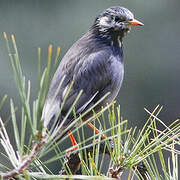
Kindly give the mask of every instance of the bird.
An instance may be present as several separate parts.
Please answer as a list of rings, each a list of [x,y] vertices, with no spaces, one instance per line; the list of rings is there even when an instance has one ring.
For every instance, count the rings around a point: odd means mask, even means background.
[[[56,126],[62,123],[64,118],[81,90],[82,93],[75,106],[75,114],[78,116],[86,111],[90,108],[109,92],[110,94],[105,98],[94,108],[97,113],[103,105],[104,106],[114,101],[118,94],[122,85],[124,74],[123,51],[123,39],[130,31],[132,26],[143,26],[143,23],[135,19],[133,13],[125,7],[118,6],[114,6],[105,10],[98,15],[90,28],[79,40],[74,43],[61,60],[52,80],[45,102],[42,113],[43,127],[50,129],[56,118],[57,120]],[[74,120],[74,116],[72,112],[63,124],[61,130],[66,129]],[[66,99],[60,113],[60,108],[65,98]],[[69,87],[71,87],[70,91],[66,97]]]

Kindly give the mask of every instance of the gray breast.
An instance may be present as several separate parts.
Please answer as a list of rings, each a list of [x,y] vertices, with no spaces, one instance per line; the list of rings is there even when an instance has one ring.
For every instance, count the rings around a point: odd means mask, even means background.
[[[124,65],[122,61],[113,60],[111,64],[110,71],[111,69],[111,73],[110,73],[112,77],[111,78],[111,84],[107,87],[106,91],[108,92],[108,91],[112,93],[106,98],[106,99],[103,104],[105,105],[107,103],[111,103],[117,96],[119,92],[122,85],[123,80],[124,76]]]

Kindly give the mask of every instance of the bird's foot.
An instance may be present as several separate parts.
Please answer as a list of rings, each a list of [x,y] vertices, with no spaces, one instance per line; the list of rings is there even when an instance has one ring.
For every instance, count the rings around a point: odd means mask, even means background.
[[[66,150],[67,155],[68,154],[78,149],[79,149],[79,147],[77,141],[76,142],[75,138],[72,133],[70,129],[68,132],[69,136],[70,139],[73,146],[73,147],[70,148]]]
[[[100,132],[100,130],[95,127],[91,122],[88,122],[87,124],[90,128],[94,130],[96,134],[99,134]],[[103,134],[101,134],[101,139],[106,139],[108,137]]]

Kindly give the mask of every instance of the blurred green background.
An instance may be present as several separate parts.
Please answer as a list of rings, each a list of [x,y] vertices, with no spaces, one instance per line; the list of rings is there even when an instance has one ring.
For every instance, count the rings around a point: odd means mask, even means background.
[[[19,0],[0,0],[0,31],[2,37],[2,32],[7,32],[10,36],[11,32],[15,35],[18,47],[24,74],[32,83],[32,99],[36,98],[38,89],[37,72],[37,48],[41,46],[43,55],[42,64],[46,64],[47,60],[47,49],[49,44],[52,43],[54,47],[61,46],[61,58],[75,41],[79,39],[88,29],[92,25],[95,18],[100,12],[109,7],[116,5],[124,6],[133,12],[136,18],[144,23],[144,27],[133,28],[130,34],[124,40],[125,79],[117,100],[121,105],[121,110],[123,118],[129,120],[130,125],[142,126],[149,115],[144,111],[144,107],[152,111],[157,104],[165,106],[159,117],[167,124],[180,117],[180,24],[180,0],[153,0],[149,1],[141,0],[65,0],[31,0],[27,1]],[[0,38],[0,98],[7,93],[9,97],[13,97],[18,107],[19,105],[19,97],[17,92],[9,63],[7,50],[3,38]],[[1,117],[5,120],[9,114],[9,102],[7,102],[0,113]]]
[[[54,47],[61,46],[61,58],[75,41],[79,39],[88,29],[92,24],[95,18],[100,12],[109,7],[116,5],[125,6],[133,12],[136,18],[143,22],[146,26],[133,28],[130,34],[124,40],[125,79],[119,95],[117,99],[121,106],[122,116],[135,125],[142,124],[146,120],[147,114],[143,108],[145,107],[151,110],[158,104],[165,106],[160,115],[161,119],[167,123],[171,122],[179,117],[180,113],[180,21],[180,0],[153,0],[149,1],[141,0],[126,1],[112,0],[33,0],[26,1],[20,0],[0,0],[0,32],[5,32],[15,34],[24,73],[28,79],[32,81],[32,98],[37,97],[37,47],[41,47],[43,55],[42,64],[45,64],[47,60],[47,49],[49,44],[52,43]],[[10,67],[4,40],[1,37],[0,44],[0,99],[6,93],[18,102],[18,97]],[[1,112],[1,117],[6,118],[8,114],[9,103],[8,102]]]

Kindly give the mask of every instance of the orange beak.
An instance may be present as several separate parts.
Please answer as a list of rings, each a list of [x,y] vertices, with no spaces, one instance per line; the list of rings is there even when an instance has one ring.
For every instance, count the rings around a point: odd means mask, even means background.
[[[130,25],[135,26],[143,26],[144,24],[139,21],[135,19],[134,19],[130,21],[129,20]]]

